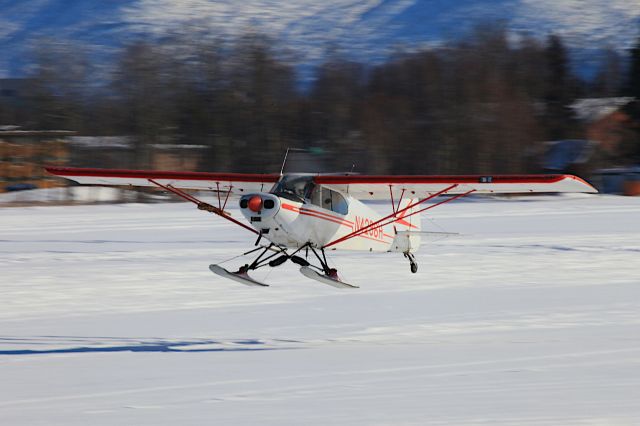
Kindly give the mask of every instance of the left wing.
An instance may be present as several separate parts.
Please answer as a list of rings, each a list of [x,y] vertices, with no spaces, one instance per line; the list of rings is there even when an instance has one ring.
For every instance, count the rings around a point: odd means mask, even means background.
[[[280,174],[258,174],[224,173],[131,170],[117,169],[74,168],[68,167],[46,167],[45,170],[49,173],[75,181],[82,184],[109,186],[126,186],[149,187],[157,186],[152,180],[165,186],[169,185],[175,188],[222,192],[228,192],[238,195],[245,193],[268,191],[279,178]]]
[[[320,175],[313,178],[315,183],[328,186],[362,200],[388,200],[392,198],[398,198],[402,192],[405,198],[424,198],[449,188],[446,192],[447,195],[464,194],[470,192],[482,194],[501,193],[544,193],[575,192],[598,193],[596,189],[580,178],[572,175],[496,175],[490,176],[468,175],[448,175],[443,176],[429,175]]]

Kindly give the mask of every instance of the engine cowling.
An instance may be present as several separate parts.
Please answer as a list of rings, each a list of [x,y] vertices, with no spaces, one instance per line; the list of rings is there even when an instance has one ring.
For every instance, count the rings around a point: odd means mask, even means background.
[[[278,197],[269,193],[258,193],[256,194],[247,194],[241,197],[239,204],[242,214],[255,226],[259,228],[258,223],[274,217],[280,208],[280,201]]]

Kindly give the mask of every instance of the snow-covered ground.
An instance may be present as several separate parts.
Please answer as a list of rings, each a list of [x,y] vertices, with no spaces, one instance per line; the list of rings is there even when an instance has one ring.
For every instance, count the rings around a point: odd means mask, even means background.
[[[270,288],[249,288],[210,273],[207,266],[239,254],[253,245],[253,235],[184,204],[0,208],[0,425],[200,425],[455,424],[640,425],[640,198],[569,196],[451,203],[433,210],[422,222],[425,229],[461,232],[465,235],[431,242],[417,253],[421,271],[411,275],[407,261],[398,254],[337,253],[330,256],[347,281],[362,286],[357,290],[339,290],[304,278],[290,262],[276,269],[258,271],[255,276],[272,284]],[[233,267],[243,260],[237,258],[225,264]]]

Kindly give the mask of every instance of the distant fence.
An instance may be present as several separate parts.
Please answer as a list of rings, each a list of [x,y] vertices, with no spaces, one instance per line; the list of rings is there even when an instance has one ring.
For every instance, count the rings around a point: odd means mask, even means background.
[[[135,201],[137,194],[130,191],[125,191],[117,188],[101,187],[60,187],[62,188],[39,189],[9,192],[0,194],[0,205],[6,206],[11,205],[37,204],[96,203],[131,202]]]
[[[24,190],[0,193],[0,207],[6,207],[30,205],[55,205],[78,204],[92,204],[101,203],[105,204],[126,203],[147,203],[170,202],[179,202],[184,201],[179,198],[157,190],[140,190],[136,191],[112,187],[90,186],[72,186],[56,188]],[[204,199],[211,197],[211,193],[194,194]]]
[[[596,186],[601,192],[611,194],[619,194],[632,196],[636,196],[640,195],[640,167],[632,167],[626,168],[603,169],[599,170],[594,173],[593,180]]]

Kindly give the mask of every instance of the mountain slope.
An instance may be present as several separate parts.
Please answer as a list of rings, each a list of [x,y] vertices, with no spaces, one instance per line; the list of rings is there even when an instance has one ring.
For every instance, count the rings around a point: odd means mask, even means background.
[[[513,30],[543,37],[552,31],[565,36],[570,46],[579,49],[590,49],[607,44],[623,50],[637,37],[640,24],[640,9],[636,0],[611,0],[605,3],[599,0],[461,0],[454,2],[442,0],[425,1],[415,0],[332,0],[328,2],[305,0],[290,2],[279,0],[246,0],[242,2],[231,0],[114,0],[106,2],[95,0],[0,0],[0,48],[5,53],[0,59],[0,75],[22,75],[29,49],[42,37],[62,37],[95,46],[99,49],[117,46],[137,35],[160,35],[170,31],[209,29],[227,37],[250,30],[263,32],[275,37],[295,51],[301,63],[312,63],[322,57],[328,46],[338,45],[356,59],[367,61],[380,59],[396,46],[415,47],[438,43],[442,40],[459,36],[478,22],[502,20]]]

